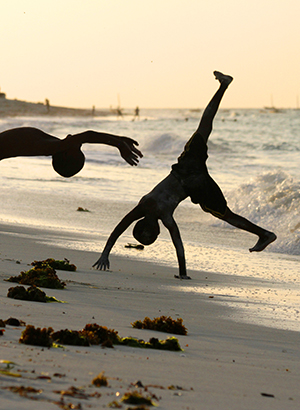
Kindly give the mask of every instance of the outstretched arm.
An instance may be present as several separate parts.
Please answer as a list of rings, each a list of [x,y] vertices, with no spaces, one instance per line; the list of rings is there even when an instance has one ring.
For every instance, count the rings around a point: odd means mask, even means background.
[[[50,156],[60,152],[79,149],[83,143],[94,143],[110,145],[118,148],[123,159],[131,165],[137,165],[139,161],[138,157],[143,157],[142,153],[137,149],[138,143],[133,139],[126,137],[122,137],[110,134],[93,131],[87,131],[73,135],[68,135],[65,139],[60,139],[44,132],[36,128],[28,127],[21,127],[8,130],[0,133],[0,160],[6,158],[22,156],[38,156],[43,155]]]
[[[100,257],[93,266],[100,270],[104,270],[109,269],[110,264],[108,258],[111,250],[115,243],[119,237],[134,221],[139,219],[144,216],[143,210],[141,205],[137,205],[134,209],[127,214],[114,229],[107,241],[104,249]]]
[[[177,257],[179,266],[179,275],[175,275],[175,278],[186,279],[192,279],[188,276],[187,275],[186,270],[186,266],[184,248],[181,237],[179,229],[173,217],[174,216],[169,216],[166,218],[162,218],[162,221],[164,225],[168,230],[170,234],[173,243],[176,250]]]
[[[81,146],[84,143],[93,143],[104,144],[108,145],[113,146],[119,149],[120,154],[125,161],[131,165],[137,165],[139,161],[138,157],[143,157],[142,153],[135,147],[138,146],[138,142],[130,138],[126,137],[121,137],[116,135],[93,131],[89,130],[78,134],[72,135],[67,136],[65,140],[64,140],[67,145]]]

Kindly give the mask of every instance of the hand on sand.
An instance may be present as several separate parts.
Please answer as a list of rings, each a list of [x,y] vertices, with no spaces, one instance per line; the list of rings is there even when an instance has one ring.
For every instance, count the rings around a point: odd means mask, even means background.
[[[93,266],[94,267],[96,267],[96,269],[103,270],[109,269],[110,264],[109,261],[108,257],[101,255],[101,256],[96,262]]]

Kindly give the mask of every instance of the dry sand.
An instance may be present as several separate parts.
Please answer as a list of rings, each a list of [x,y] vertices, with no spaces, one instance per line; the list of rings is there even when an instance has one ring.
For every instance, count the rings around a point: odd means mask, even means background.
[[[133,329],[130,322],[147,317],[170,316],[174,319],[181,317],[188,330],[188,336],[177,336],[183,351],[173,352],[118,346],[113,348],[64,346],[59,348],[45,348],[21,344],[19,339],[24,328],[6,326],[4,335],[0,337],[0,359],[16,363],[10,370],[15,376],[0,373],[0,410],[17,409],[92,409],[107,408],[109,403],[120,404],[120,399],[125,392],[137,390],[133,385],[138,381],[148,388],[137,389],[144,395],[151,393],[160,409],[216,409],[229,410],[300,409],[300,368],[299,364],[300,342],[299,333],[234,322],[231,318],[231,311],[218,303],[217,298],[174,291],[168,285],[186,285],[172,277],[177,270],[148,263],[132,261],[128,258],[111,257],[112,272],[100,272],[90,268],[99,256],[95,253],[71,250],[47,245],[43,240],[43,232],[29,227],[1,225],[0,282],[1,320],[14,317],[36,327],[51,327],[55,330],[67,329],[80,330],[88,323],[95,323],[117,330],[120,336],[134,336],[148,341],[153,336],[164,339],[171,335],[154,331]],[[46,293],[67,303],[42,303],[14,300],[7,297],[8,288],[16,285],[3,280],[29,269],[29,264],[34,260],[41,260],[49,257],[60,259],[67,258],[78,267],[76,272],[57,271],[59,278],[67,282],[65,290],[43,289]],[[185,286],[205,286],[207,282],[204,272],[191,272],[193,279]],[[93,378],[103,371],[108,379],[109,387],[96,387],[91,384]],[[40,393],[28,392],[22,396],[8,388],[21,386],[35,388]],[[210,275],[209,280],[224,282],[231,278],[221,274]],[[73,385],[73,396],[61,395],[59,391],[68,391]],[[60,237],[60,232],[51,232],[52,236]],[[122,409],[135,407],[122,404]],[[2,370],[6,367],[6,363],[0,363]]]

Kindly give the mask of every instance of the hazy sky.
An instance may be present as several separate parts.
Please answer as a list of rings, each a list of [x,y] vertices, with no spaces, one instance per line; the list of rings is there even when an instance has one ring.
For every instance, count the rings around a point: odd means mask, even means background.
[[[104,108],[117,105],[119,96],[122,107],[165,107],[202,108],[215,90],[217,85],[212,74],[215,69],[231,74],[235,79],[223,101],[222,107],[240,108],[259,107],[273,104],[278,107],[295,107],[300,97],[300,0],[64,0],[0,0],[1,23],[0,28],[1,42],[0,88],[11,99],[18,99],[36,102],[49,98],[51,105]]]

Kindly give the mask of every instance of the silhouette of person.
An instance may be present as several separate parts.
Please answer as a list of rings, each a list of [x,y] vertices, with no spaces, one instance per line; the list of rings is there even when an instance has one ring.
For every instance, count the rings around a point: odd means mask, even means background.
[[[138,106],[135,108],[133,122],[135,119],[139,119],[139,114],[140,110]]]
[[[121,108],[119,107],[118,106],[116,110],[117,113],[117,117],[123,117],[123,113]]]
[[[45,99],[45,106],[46,104],[47,113],[51,112],[50,111],[50,103],[49,99]]]
[[[89,130],[84,132],[68,136],[63,139],[50,135],[36,128],[24,127],[6,130],[0,133],[0,160],[13,157],[26,156],[52,156],[52,164],[55,171],[63,177],[71,177],[78,173],[84,166],[85,157],[81,149],[82,144],[86,143],[105,144],[118,148],[121,156],[129,165],[137,165],[143,154],[135,147],[139,144],[134,140],[130,138],[99,132]]]
[[[219,88],[204,111],[198,128],[186,144],[183,152],[178,159],[177,163],[172,166],[171,173],[146,195],[142,197],[137,206],[126,215],[115,228],[108,239],[100,257],[93,266],[101,270],[109,269],[109,255],[111,250],[118,238],[134,221],[138,221],[133,230],[133,237],[144,245],[150,245],[156,240],[160,232],[158,220],[161,220],[163,224],[169,231],[177,256],[179,268],[179,275],[174,276],[181,279],[190,279],[186,271],[185,253],[178,226],[174,219],[173,214],[179,203],[189,196],[194,204],[198,204],[205,211],[222,220],[238,228],[259,236],[257,242],[249,251],[261,251],[276,239],[276,235],[252,223],[243,217],[233,213],[228,207],[222,192],[219,187],[209,174],[206,166],[207,154],[207,141],[212,130],[212,124],[222,98],[233,78],[215,70],[214,75],[220,83]]]

